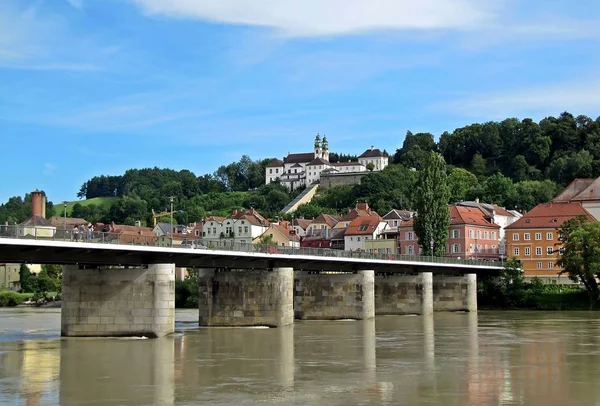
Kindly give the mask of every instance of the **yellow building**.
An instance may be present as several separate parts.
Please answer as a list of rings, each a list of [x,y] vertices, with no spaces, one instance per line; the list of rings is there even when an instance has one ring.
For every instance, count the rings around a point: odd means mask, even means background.
[[[585,216],[591,221],[595,221],[594,217],[578,203],[561,202],[540,204],[527,213],[521,218],[506,228],[507,258],[515,257],[522,262],[525,277],[540,277],[547,282],[558,283],[556,282],[570,283],[566,275],[558,276],[563,269],[556,265],[560,248],[559,229],[564,222],[581,215]]]
[[[365,240],[365,251],[376,254],[388,254],[393,255],[397,254],[398,248],[397,238],[384,239],[380,238],[375,239],[371,239]]]
[[[13,290],[19,290],[20,286],[20,276],[19,272],[20,268],[20,264],[10,263],[0,263],[0,289]]]

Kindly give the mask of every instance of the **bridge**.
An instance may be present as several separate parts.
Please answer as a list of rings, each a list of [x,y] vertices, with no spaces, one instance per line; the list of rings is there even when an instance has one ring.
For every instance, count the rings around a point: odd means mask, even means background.
[[[67,241],[51,236],[20,236],[12,233],[0,239],[0,262],[63,264],[61,332],[65,336],[120,336],[143,335],[156,338],[174,332],[175,267],[191,267],[199,269],[199,325],[204,326],[241,326],[262,325],[277,327],[293,323],[294,319],[311,320],[338,319],[366,319],[385,314],[428,314],[434,311],[477,311],[476,282],[477,274],[497,274],[502,267],[499,263],[476,261],[462,261],[450,258],[405,256],[334,250],[247,245],[199,249],[151,245],[146,241],[133,240],[125,242],[97,232],[89,242]]]

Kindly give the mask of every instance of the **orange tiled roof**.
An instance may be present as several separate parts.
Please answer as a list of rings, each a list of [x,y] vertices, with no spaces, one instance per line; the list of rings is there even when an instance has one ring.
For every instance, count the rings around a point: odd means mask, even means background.
[[[311,224],[326,224],[331,228],[335,226],[340,220],[337,216],[335,216],[323,213],[313,220],[312,220]]]
[[[550,228],[554,229],[559,227],[565,222],[580,215],[586,216],[591,221],[595,221],[594,217],[582,207],[579,203],[558,202],[552,202],[538,205],[528,212],[521,218],[512,224],[506,227],[506,229],[519,229],[542,228]]]
[[[283,167],[284,165],[283,161],[280,160],[275,158],[269,164],[268,163],[266,167]]]
[[[484,227],[496,228],[500,228],[500,226],[487,220],[483,211],[478,208],[473,207],[461,206],[449,205],[450,218],[451,220],[450,225],[472,225]]]
[[[294,226],[298,226],[304,230],[306,230],[310,224],[311,224],[312,220],[306,219],[294,219]]]
[[[358,217],[354,219],[346,229],[345,235],[372,235],[375,231],[379,224],[379,223],[383,221],[380,217],[370,216],[363,217]]]

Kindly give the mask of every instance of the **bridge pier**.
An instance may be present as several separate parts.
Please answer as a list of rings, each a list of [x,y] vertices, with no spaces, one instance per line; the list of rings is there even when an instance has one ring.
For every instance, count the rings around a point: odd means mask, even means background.
[[[432,282],[434,279],[431,272],[423,272],[415,275],[389,274],[376,275],[375,280],[375,314],[380,315],[430,314],[434,311],[433,302],[433,297]]]
[[[305,271],[297,271],[295,277],[294,308],[296,318],[304,320],[365,319],[373,318],[375,314],[374,283],[374,270],[363,270],[362,271],[342,273],[323,272],[313,273]]]
[[[293,324],[293,268],[273,268],[269,270],[219,271],[209,268],[199,270],[199,326],[265,326],[276,327]]]
[[[477,312],[477,283],[476,274],[467,274],[459,276],[445,276],[447,275],[436,276],[433,280],[433,305],[434,311],[460,311]]]
[[[61,335],[75,337],[146,336],[152,338],[168,335],[174,331],[175,308],[174,304],[175,268],[174,264],[153,264],[134,268],[110,267],[81,269],[76,265],[63,266],[62,293]]]

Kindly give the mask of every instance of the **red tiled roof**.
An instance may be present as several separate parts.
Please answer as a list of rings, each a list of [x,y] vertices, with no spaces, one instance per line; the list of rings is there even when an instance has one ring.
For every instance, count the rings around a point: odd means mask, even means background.
[[[570,201],[581,193],[593,183],[596,179],[586,178],[577,178],[572,181],[558,196],[553,199],[553,202],[568,202]]]
[[[267,220],[254,209],[248,210],[234,210],[231,215],[226,218],[231,219],[239,220],[243,219],[248,221],[252,225],[269,226],[269,221]]]
[[[306,230],[310,224],[311,224],[312,220],[304,219],[294,219],[294,226],[298,226],[304,230]]]
[[[497,224],[493,223],[486,219],[483,211],[478,208],[463,206],[449,205],[450,218],[451,220],[450,225],[474,225],[484,227],[497,228],[501,227]]]
[[[265,167],[283,167],[284,165],[283,161],[282,161],[278,159],[274,159]]]
[[[595,221],[595,218],[578,203],[558,202],[553,202],[549,203],[539,204],[517,221],[506,227],[506,229],[520,229],[543,228],[550,228],[554,229],[560,227],[564,222],[580,215],[586,216],[591,221]]]
[[[323,213],[313,220],[312,220],[311,224],[326,224],[331,228],[335,226],[340,220],[337,216],[333,216],[328,214]]]
[[[368,216],[366,217],[358,217],[353,220],[348,226],[344,235],[372,235],[375,231],[382,220],[379,216]]]
[[[399,222],[398,228],[413,228],[414,226],[414,218],[411,218],[411,219]]]
[[[366,202],[361,203],[357,203],[355,207],[349,210],[348,213],[341,218],[341,221],[349,221],[354,219],[358,217],[366,217],[373,216],[381,219],[378,213],[372,210]]]
[[[306,163],[310,162],[315,158],[315,154],[312,152],[310,153],[306,153],[288,154],[288,155],[284,160],[285,164],[302,163]]]

